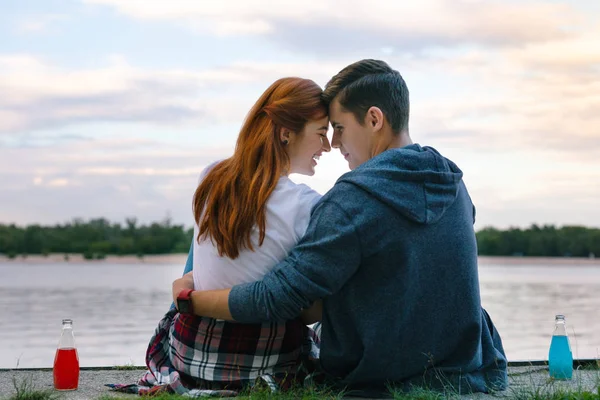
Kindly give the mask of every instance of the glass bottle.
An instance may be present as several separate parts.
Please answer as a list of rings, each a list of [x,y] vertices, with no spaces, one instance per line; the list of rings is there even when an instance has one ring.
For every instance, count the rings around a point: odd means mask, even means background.
[[[549,372],[551,377],[555,379],[571,379],[573,370],[573,360],[572,353],[567,333],[564,315],[556,315],[555,320],[555,326],[549,352]]]
[[[54,387],[58,390],[76,390],[78,387],[80,367],[73,331],[73,321],[70,319],[62,319],[62,331],[55,357],[53,368]]]

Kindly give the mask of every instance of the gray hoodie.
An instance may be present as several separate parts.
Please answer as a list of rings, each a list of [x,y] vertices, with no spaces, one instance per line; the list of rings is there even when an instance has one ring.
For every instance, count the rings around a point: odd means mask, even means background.
[[[506,361],[500,337],[487,313],[481,308],[477,266],[477,248],[473,226],[475,211],[457,166],[434,149],[413,144],[400,149],[388,150],[342,176],[314,208],[306,235],[287,257],[260,281],[233,287],[229,297],[230,310],[235,320],[248,323],[270,320],[287,320],[295,317],[317,299],[323,299],[321,369],[337,384],[371,394],[389,384],[409,386],[413,384],[435,388],[451,387],[461,392],[478,392],[504,388],[507,382]]]

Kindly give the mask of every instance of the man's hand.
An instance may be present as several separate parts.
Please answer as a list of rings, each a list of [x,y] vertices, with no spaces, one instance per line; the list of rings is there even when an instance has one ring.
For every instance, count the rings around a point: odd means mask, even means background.
[[[172,285],[172,292],[174,303],[177,308],[177,298],[180,292],[185,289],[194,289],[193,275],[193,271],[190,272],[175,280]]]

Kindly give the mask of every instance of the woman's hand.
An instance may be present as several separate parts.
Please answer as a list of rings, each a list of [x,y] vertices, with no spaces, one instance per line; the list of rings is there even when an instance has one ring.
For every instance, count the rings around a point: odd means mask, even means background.
[[[202,291],[196,290],[191,294],[190,299],[192,303],[192,310],[195,315],[226,320],[233,321],[228,304],[228,299],[231,289],[221,289],[217,290],[210,290]],[[177,307],[177,298],[180,292],[185,289],[194,289],[193,272],[189,272],[182,277],[174,281],[172,287],[173,299]]]
[[[193,271],[190,272],[175,280],[172,285],[172,293],[174,302],[177,307],[177,298],[180,292],[185,289],[194,289],[193,275]]]

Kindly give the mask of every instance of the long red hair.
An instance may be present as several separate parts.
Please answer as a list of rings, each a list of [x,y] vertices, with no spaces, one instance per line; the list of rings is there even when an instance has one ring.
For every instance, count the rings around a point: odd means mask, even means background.
[[[254,249],[251,242],[252,228],[256,225],[259,229],[259,246],[263,244],[266,227],[266,203],[283,173],[288,170],[290,161],[280,137],[280,131],[282,127],[296,134],[300,133],[309,120],[327,116],[327,107],[321,98],[322,90],[313,80],[291,77],[277,80],[264,92],[249,112],[239,134],[233,156],[219,163],[212,168],[196,189],[193,200],[193,211],[195,220],[199,227],[198,242],[209,237],[217,247],[220,256],[226,256],[232,259],[238,258],[241,248]]]

